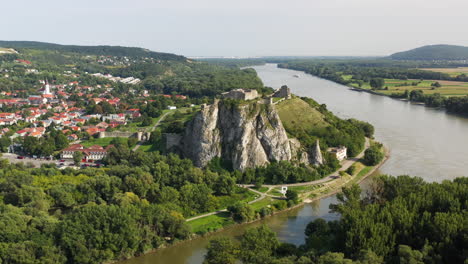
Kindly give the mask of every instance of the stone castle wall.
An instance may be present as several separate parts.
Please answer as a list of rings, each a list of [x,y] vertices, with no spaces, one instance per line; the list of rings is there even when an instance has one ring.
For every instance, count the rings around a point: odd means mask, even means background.
[[[151,133],[149,132],[121,132],[115,131],[117,132],[100,132],[99,134],[99,138],[116,137],[122,137],[127,138],[134,137],[138,139],[138,141],[146,141],[150,139],[150,137]]]

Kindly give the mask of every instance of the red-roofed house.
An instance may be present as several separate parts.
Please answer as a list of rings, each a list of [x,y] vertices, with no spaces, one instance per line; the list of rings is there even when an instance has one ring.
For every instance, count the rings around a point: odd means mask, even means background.
[[[74,153],[77,152],[82,152],[84,156],[84,160],[88,161],[101,160],[105,157],[106,157],[108,150],[114,145],[110,145],[105,148],[102,148],[104,147],[98,145],[94,145],[86,149],[83,145],[79,144],[73,144],[66,148],[67,149],[62,150],[61,157],[61,158],[65,159],[69,159],[73,158]]]

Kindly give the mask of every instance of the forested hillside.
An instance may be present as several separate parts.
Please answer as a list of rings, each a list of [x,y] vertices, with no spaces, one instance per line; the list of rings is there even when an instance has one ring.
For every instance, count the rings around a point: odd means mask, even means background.
[[[91,168],[78,170],[68,168],[63,170],[56,169],[54,165],[33,169],[23,164],[11,165],[5,160],[0,160],[0,232],[0,263],[100,263],[132,256],[166,244],[190,237],[191,232],[185,221],[185,217],[220,209],[237,202],[248,199],[252,196],[249,192],[236,186],[235,179],[228,173],[218,173],[194,167],[189,160],[183,160],[174,155],[165,156],[155,153],[131,152],[127,146],[116,143],[106,162],[112,166],[102,169]]]
[[[425,46],[414,49],[407,51],[400,52],[390,55],[390,59],[401,60],[454,60],[468,60],[468,47],[452,45],[428,45],[430,46]]]
[[[85,54],[88,55],[90,54],[108,56],[116,56],[139,57],[149,57],[162,60],[172,60],[185,61],[186,57],[168,53],[156,52],[141,48],[134,47],[112,46],[107,45],[97,46],[68,45],[66,45],[32,41],[0,41],[0,47],[9,48],[13,48],[20,52],[24,49],[34,49],[45,50],[69,53]]]

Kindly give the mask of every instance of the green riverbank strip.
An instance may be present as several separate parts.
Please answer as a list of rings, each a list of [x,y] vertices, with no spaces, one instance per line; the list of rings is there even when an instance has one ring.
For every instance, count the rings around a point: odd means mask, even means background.
[[[384,147],[385,157],[377,166],[367,166],[358,161],[353,164],[358,168],[357,172],[352,175],[346,174],[336,179],[324,183],[301,186],[293,186],[289,188],[298,192],[300,197],[304,201],[296,206],[298,206],[306,202],[310,202],[321,199],[334,194],[340,191],[342,187],[348,186],[353,184],[357,184],[376,171],[389,157],[389,151]],[[187,222],[191,227],[193,233],[199,234],[203,234],[217,231],[232,225],[237,224],[230,216],[229,212],[224,211],[217,214],[210,215]],[[266,195],[264,198],[251,204],[250,204],[254,210],[259,210],[262,208],[268,207],[273,208],[275,203],[281,201]],[[278,190],[274,188],[267,193],[270,194],[275,194]],[[264,192],[266,187],[262,187],[259,191]]]

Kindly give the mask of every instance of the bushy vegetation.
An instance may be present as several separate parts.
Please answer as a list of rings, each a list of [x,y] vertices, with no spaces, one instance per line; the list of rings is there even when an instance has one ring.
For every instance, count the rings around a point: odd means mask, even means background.
[[[237,241],[224,238],[220,238],[211,242],[204,263],[234,263],[238,259],[246,263],[280,263],[284,264],[295,263],[309,264],[342,263],[370,263],[374,264],[385,263],[424,263],[428,264],[439,263],[466,263],[468,239],[468,212],[467,208],[468,182],[466,177],[440,183],[426,183],[421,178],[380,176],[374,181],[366,196],[361,196],[361,189],[356,185],[344,188],[342,193],[338,194],[338,204],[331,205],[331,209],[342,216],[339,220],[327,222],[323,219],[318,219],[310,223],[305,230],[306,243],[299,247],[285,243],[280,243],[273,232],[264,226],[254,229],[250,229]]]
[[[286,130],[291,136],[296,138],[308,149],[310,154],[315,145],[318,138],[322,149],[325,150],[329,147],[344,146],[348,147],[348,156],[354,156],[358,154],[363,150],[365,142],[365,136],[372,137],[374,132],[373,126],[369,123],[353,119],[344,120],[339,118],[329,111],[328,111],[325,104],[320,105],[311,98],[303,97],[300,99],[304,101],[312,108],[310,109],[304,109],[304,111],[311,112],[319,112],[324,123],[313,126],[308,126],[308,124],[303,124],[299,121],[293,126],[289,125],[284,120]],[[293,119],[291,122],[295,122]]]
[[[240,201],[250,199],[251,194],[246,190],[235,186],[236,178],[229,173],[219,173],[194,167],[190,161],[181,159],[174,155],[165,156],[155,153],[131,152],[127,144],[116,142],[105,161],[109,166],[101,169],[91,168],[78,170],[68,169],[61,170],[45,165],[40,168],[27,168],[22,163],[13,165],[4,160],[0,160],[0,260],[4,263],[98,263],[133,256],[174,241],[188,238],[192,232],[185,222],[185,217],[191,216],[224,208]]]
[[[376,143],[371,146],[365,151],[363,159],[363,163],[368,166],[374,166],[380,163],[383,159],[384,158],[384,154],[382,150],[383,146],[378,143]]]

